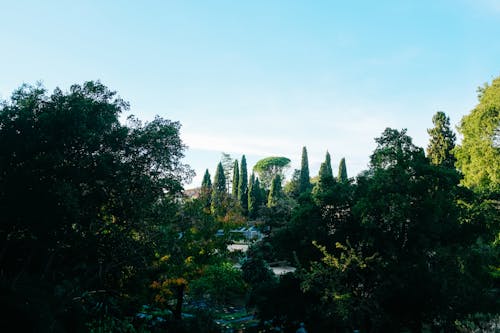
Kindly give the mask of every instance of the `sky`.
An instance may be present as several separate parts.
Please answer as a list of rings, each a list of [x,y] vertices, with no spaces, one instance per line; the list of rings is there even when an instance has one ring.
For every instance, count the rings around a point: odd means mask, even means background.
[[[239,160],[244,153],[250,169],[259,159],[270,156],[285,156],[292,160],[291,170],[300,167],[300,156],[303,146],[307,146],[311,175],[316,175],[327,150],[332,154],[332,165],[335,170],[341,158],[345,157],[349,176],[354,176],[368,167],[369,157],[376,145],[374,140],[387,127],[407,129],[415,144],[425,148],[428,141],[427,129],[432,127],[432,116],[438,111],[445,111],[454,127],[477,103],[476,88],[500,75],[500,1],[494,0],[293,1],[254,0],[250,1],[110,1],[12,1],[0,0],[0,99],[6,100],[20,84],[41,81],[50,92],[56,87],[66,90],[73,84],[97,79],[131,103],[131,109],[124,117],[133,114],[143,121],[152,120],[156,115],[182,123],[181,138],[188,147],[184,161],[198,174],[186,188],[199,186],[206,167],[213,174],[223,151]]]

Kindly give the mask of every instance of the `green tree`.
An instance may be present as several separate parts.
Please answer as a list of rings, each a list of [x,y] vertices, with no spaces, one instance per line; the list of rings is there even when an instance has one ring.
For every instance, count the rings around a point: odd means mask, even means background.
[[[200,198],[204,203],[206,208],[210,208],[211,204],[212,186],[211,177],[208,169],[206,169],[202,182],[200,190]]]
[[[263,204],[263,192],[261,188],[259,180],[252,171],[252,173],[249,181],[248,196],[248,213],[250,217],[255,218],[260,208]]]
[[[227,200],[226,179],[224,174],[224,170],[221,161],[217,166],[212,187],[211,208],[212,213],[217,217],[222,217],[226,214],[227,206]]]
[[[432,119],[434,126],[433,128],[427,130],[430,137],[429,143],[427,149],[427,155],[430,161],[435,165],[441,165],[450,168],[454,168],[456,160],[453,154],[453,150],[455,147],[456,136],[450,128],[450,121],[444,112],[439,111],[434,115]]]
[[[193,172],[181,162],[185,148],[179,136],[180,124],[157,117],[152,121],[144,124],[132,117],[123,125],[119,120],[120,113],[128,109],[128,104],[99,82],[87,82],[82,85],[73,85],[67,93],[57,88],[50,96],[42,86],[23,86],[13,94],[11,100],[0,105],[0,232],[2,279],[0,287],[3,317],[13,321],[19,331],[75,331],[88,329],[87,323],[114,316],[113,320],[119,321],[135,312],[135,304],[143,304],[147,278],[158,247],[154,241],[162,237],[161,225],[169,224],[177,212],[176,198],[182,192],[182,182],[191,179]],[[109,312],[97,311],[106,307]]]
[[[240,177],[239,181],[238,194],[238,199],[241,206],[243,210],[244,215],[248,215],[249,205],[249,195],[248,182],[247,167],[246,158],[244,154],[241,159]]]
[[[269,193],[268,197],[267,206],[268,208],[274,207],[278,205],[283,196],[281,181],[281,177],[278,173],[273,179]]]
[[[328,175],[332,175],[333,178],[333,170],[331,164],[331,157],[329,152],[327,150],[325,158],[325,165],[326,169],[325,171]]]
[[[234,200],[238,200],[239,183],[240,177],[238,162],[236,159],[234,162],[233,170],[232,187],[232,196]]]
[[[340,162],[339,167],[337,179],[338,182],[344,183],[348,181],[347,171],[346,167],[345,158],[342,158]]]
[[[318,180],[314,187],[312,192],[315,202],[320,206],[324,206],[331,202],[333,198],[335,180],[333,176],[331,166],[330,155],[327,151],[325,158],[325,161],[321,164],[318,176]]]
[[[207,266],[199,279],[193,281],[190,287],[193,295],[202,298],[207,298],[215,304],[218,305],[222,305],[226,304],[237,297],[243,297],[246,291],[245,281],[243,279],[241,270],[232,266],[234,265],[228,261]]]
[[[259,176],[260,181],[262,185],[265,189],[269,189],[272,181],[276,175],[280,175],[280,178],[284,178],[283,173],[284,169],[288,167],[290,163],[290,159],[283,157],[268,157],[258,161],[255,165],[253,169]]]
[[[458,131],[463,137],[461,144],[457,146],[454,152],[457,160],[456,165],[464,175],[463,184],[468,187],[483,191],[498,192],[500,189],[500,147],[494,142],[497,137],[500,120],[500,78],[495,78],[491,85],[485,85],[485,88],[480,91],[479,104],[467,115],[463,117],[458,127]]]
[[[299,183],[299,193],[305,193],[309,191],[311,186],[310,181],[309,169],[308,160],[307,150],[304,146],[302,150],[301,165]]]
[[[449,329],[459,314],[471,310],[472,301],[469,295],[475,294],[478,299],[484,298],[485,290],[477,284],[480,271],[470,265],[470,248],[476,239],[470,226],[460,223],[461,210],[458,204],[461,191],[458,185],[459,177],[455,171],[429,164],[421,148],[415,146],[405,130],[386,129],[376,141],[378,145],[371,157],[371,170],[357,179],[357,201],[352,210],[355,218],[361,224],[356,234],[364,248],[363,253],[378,254],[380,266],[374,270],[379,272],[381,280],[373,280],[374,274],[364,276],[361,281],[354,282],[368,288],[372,294],[377,295],[377,303],[383,314],[378,320],[379,330],[385,331],[406,328],[414,332],[420,332],[424,323],[434,323],[444,329]],[[363,317],[370,318],[372,314],[366,312]]]

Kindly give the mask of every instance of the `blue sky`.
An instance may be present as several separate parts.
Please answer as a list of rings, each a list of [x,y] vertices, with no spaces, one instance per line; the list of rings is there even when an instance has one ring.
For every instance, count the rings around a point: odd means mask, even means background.
[[[207,167],[212,173],[223,151],[238,159],[245,153],[250,167],[260,158],[276,155],[292,158],[292,168],[299,165],[302,146],[308,147],[311,173],[316,174],[326,150],[331,153],[334,169],[342,156],[346,158],[349,176],[353,176],[367,167],[368,158],[375,147],[374,140],[386,127],[406,128],[417,144],[425,148],[428,139],[426,129],[432,126],[431,117],[439,109],[450,115],[452,124],[456,125],[477,103],[476,88],[500,74],[500,1],[491,0],[417,1],[207,1],[2,1],[0,5],[0,99],[7,99],[20,84],[41,81],[50,90],[58,86],[66,90],[71,84],[98,79],[131,103],[131,113],[144,120],[150,120],[156,115],[182,122],[182,139],[189,146],[185,161],[195,169],[198,175],[187,187],[198,186]]]

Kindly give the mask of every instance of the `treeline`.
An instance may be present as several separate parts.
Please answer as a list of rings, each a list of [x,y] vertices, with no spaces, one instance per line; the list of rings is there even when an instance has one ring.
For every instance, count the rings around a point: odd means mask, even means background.
[[[376,139],[377,147],[370,157],[369,169],[354,178],[347,178],[345,159],[341,159],[336,177],[333,172],[328,151],[316,177],[310,178],[306,147],[302,149],[301,169],[293,171],[292,179],[283,185],[283,169],[291,161],[284,157],[270,157],[257,162],[247,187],[258,190],[254,193],[243,193],[222,187],[211,187],[207,180],[203,183],[200,197],[213,214],[224,220],[223,215],[230,211],[239,213],[260,227],[268,236],[250,249],[242,270],[247,283],[251,286],[249,305],[256,306],[261,319],[271,321],[291,332],[304,320],[312,331],[325,332],[331,331],[392,332],[411,331],[454,332],[478,329],[493,330],[500,325],[499,307],[500,175],[500,147],[498,137],[500,122],[500,80],[496,79],[492,84],[480,90],[479,105],[463,119],[457,128],[464,138],[459,146],[445,112],[437,112],[432,119],[433,127],[428,130],[430,140],[426,150],[415,146],[405,130],[387,129]],[[271,272],[267,263],[284,261],[298,268],[296,272],[277,278]],[[225,165],[233,167],[233,187],[238,185],[234,178],[246,163],[243,155],[240,168],[237,161]],[[224,163],[219,163],[213,183],[223,184]],[[259,203],[256,209],[245,210],[246,201]],[[213,200],[224,196],[225,201]]]

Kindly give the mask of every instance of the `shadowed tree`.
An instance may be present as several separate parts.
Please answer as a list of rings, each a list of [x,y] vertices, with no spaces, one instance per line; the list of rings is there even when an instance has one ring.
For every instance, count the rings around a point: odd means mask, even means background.
[[[304,146],[302,150],[301,165],[299,183],[299,192],[300,194],[305,193],[309,191],[311,186],[310,181],[309,169],[308,160],[307,150]]]
[[[211,204],[212,186],[211,177],[208,169],[206,169],[202,182],[200,192],[200,198],[204,204],[205,208],[210,208]]]
[[[283,196],[281,181],[281,177],[278,173],[273,179],[269,193],[268,198],[267,205],[269,208],[277,206],[280,200]]]
[[[248,214],[249,207],[248,209],[249,203],[248,204],[249,196],[248,183],[247,166],[246,159],[245,155],[243,155],[241,161],[241,165],[239,177],[238,198],[241,207],[242,207],[244,215]]]
[[[212,213],[217,217],[221,217],[225,215],[226,211],[226,200],[227,198],[226,181],[223,167],[221,162],[218,163],[215,174],[212,188],[211,209]]]
[[[232,189],[232,197],[235,201],[238,200],[239,182],[240,178],[238,162],[236,159],[234,162],[233,170]]]
[[[0,265],[0,307],[2,311],[2,327],[12,320],[18,331],[45,332],[90,331],[89,325],[108,316],[118,321],[134,314],[136,301],[144,305],[148,277],[158,248],[157,240],[164,236],[160,229],[169,224],[177,212],[177,202],[182,190],[182,182],[191,179],[192,171],[181,162],[185,147],[180,138],[180,124],[157,117],[152,122],[142,123],[131,116],[124,124],[119,119],[122,112],[128,110],[128,104],[100,82],[87,82],[82,85],[73,85],[66,93],[57,87],[50,96],[42,86],[23,86],[13,94],[11,101],[0,103]]]
[[[318,180],[314,187],[312,192],[314,200],[319,206],[323,206],[330,202],[332,198],[333,194],[335,180],[332,173],[330,158],[330,154],[327,152],[325,157],[325,161],[321,164],[318,176]]]
[[[340,162],[339,167],[337,181],[343,183],[347,182],[348,179],[346,166],[345,159],[346,158],[342,158]]]

